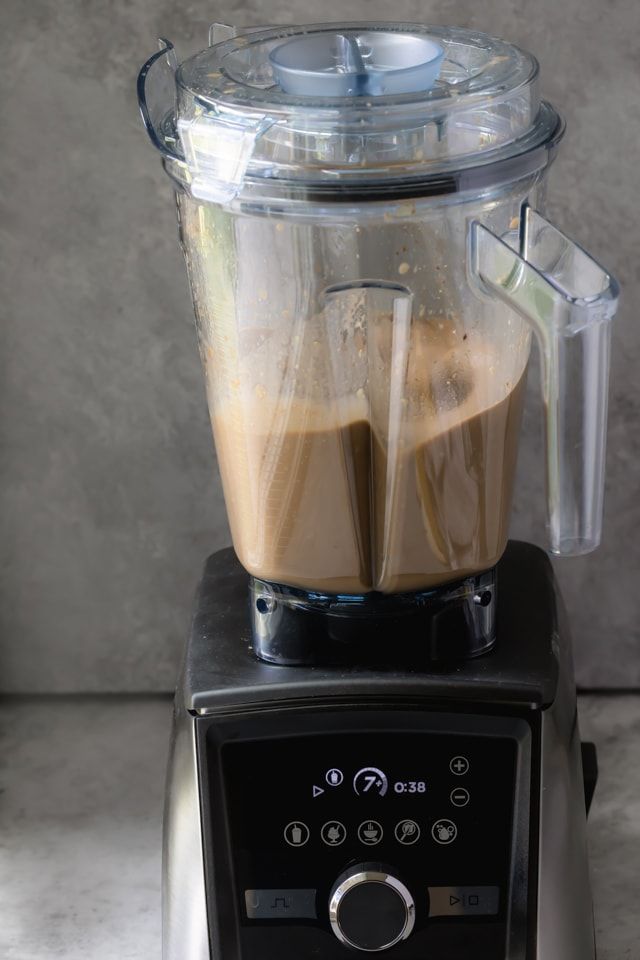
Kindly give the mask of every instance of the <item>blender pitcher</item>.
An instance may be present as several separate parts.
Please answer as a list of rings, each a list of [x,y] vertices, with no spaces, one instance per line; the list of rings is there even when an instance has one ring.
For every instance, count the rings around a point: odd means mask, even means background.
[[[377,613],[464,600],[464,620],[477,635],[474,653],[492,643],[496,566],[506,546],[531,333],[539,342],[545,410],[550,550],[560,556],[592,551],[600,540],[610,326],[619,295],[613,278],[543,216],[545,176],[564,130],[554,108],[539,97],[536,59],[514,46],[474,31],[403,23],[336,23],[252,29],[239,36],[232,27],[213,25],[208,49],[179,64],[167,40],[141,70],[138,89],[145,125],[175,185],[182,244],[189,274],[216,448],[235,551],[253,580],[254,635],[273,638],[287,610],[315,613]]]

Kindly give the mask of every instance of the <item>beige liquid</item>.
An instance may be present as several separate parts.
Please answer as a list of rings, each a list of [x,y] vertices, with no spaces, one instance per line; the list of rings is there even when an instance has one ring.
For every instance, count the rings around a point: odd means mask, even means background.
[[[524,391],[524,373],[513,386],[496,374],[496,357],[481,349],[472,352],[466,381],[452,382],[441,363],[413,378],[410,364],[405,391],[397,410],[388,404],[381,415],[364,397],[336,400],[332,409],[300,400],[225,404],[214,415],[213,427],[235,550],[246,569],[260,578],[327,592],[357,593],[375,590],[390,593],[423,589],[491,567],[505,549]]]

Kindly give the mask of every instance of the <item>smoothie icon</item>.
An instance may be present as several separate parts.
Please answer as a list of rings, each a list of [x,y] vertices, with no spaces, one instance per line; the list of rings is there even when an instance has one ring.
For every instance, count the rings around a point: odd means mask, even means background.
[[[284,829],[284,838],[288,845],[295,847],[300,847],[305,845],[309,839],[310,833],[309,829],[304,822],[294,821],[288,824]]]

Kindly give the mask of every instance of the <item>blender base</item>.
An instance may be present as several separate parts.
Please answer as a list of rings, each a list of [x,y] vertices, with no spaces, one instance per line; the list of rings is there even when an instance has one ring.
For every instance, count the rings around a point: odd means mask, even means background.
[[[311,592],[250,577],[250,612],[254,654],[263,661],[283,665],[300,665],[366,663],[371,666],[398,665],[426,667],[433,662],[446,662],[478,656],[490,649],[495,641],[495,624],[497,573],[495,569],[427,591],[388,595],[374,592],[358,596]]]
[[[548,557],[532,545],[511,542],[501,563],[496,645],[485,657],[420,667],[373,667],[366,661],[347,665],[277,666],[254,657],[247,601],[248,578],[229,549],[208,559],[199,591],[176,702],[164,824],[163,889],[163,960],[298,960],[302,957],[343,960],[355,954],[342,938],[349,936],[365,951],[367,938],[388,936],[385,924],[398,924],[398,901],[387,911],[379,898],[399,895],[403,905],[401,939],[374,948],[402,960],[596,960],[586,843],[586,810],[596,770],[588,749],[589,783],[585,784],[568,626]]]

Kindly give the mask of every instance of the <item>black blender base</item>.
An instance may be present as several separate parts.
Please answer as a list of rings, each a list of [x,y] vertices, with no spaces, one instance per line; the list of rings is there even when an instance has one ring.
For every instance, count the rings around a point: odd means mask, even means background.
[[[284,665],[301,665],[365,663],[373,666],[396,665],[417,665],[471,658],[490,650],[495,641],[495,619],[497,574],[495,569],[429,591],[388,595],[374,592],[360,596],[312,593],[287,586],[250,578],[249,599],[254,654],[264,661]]]
[[[239,697],[249,703],[263,697],[271,703],[301,696],[317,697],[321,688],[336,697],[348,688],[350,694],[364,684],[367,694],[379,693],[440,699],[491,703],[500,702],[549,703],[557,681],[557,665],[550,641],[558,634],[556,593],[550,562],[544,553],[532,545],[511,541],[496,569],[500,587],[496,623],[497,641],[486,656],[440,662],[427,660],[424,643],[415,645],[414,662],[403,665],[397,653],[406,646],[403,636],[383,634],[380,623],[371,630],[372,641],[387,658],[380,668],[355,648],[350,646],[351,662],[340,664],[320,663],[306,669],[294,664],[271,664],[256,657],[249,605],[250,579],[230,547],[208,558],[196,599],[184,671],[184,698],[190,710],[210,709],[214,704],[236,703]]]

